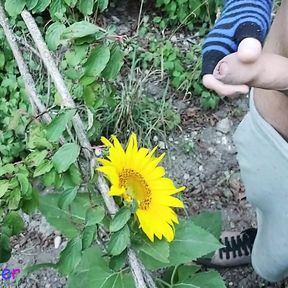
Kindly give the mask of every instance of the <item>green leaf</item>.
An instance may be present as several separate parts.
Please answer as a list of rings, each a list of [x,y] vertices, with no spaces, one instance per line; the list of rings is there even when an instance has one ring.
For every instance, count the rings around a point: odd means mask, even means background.
[[[74,8],[77,2],[77,0],[64,0],[67,5],[72,8]]]
[[[43,150],[41,151],[35,151],[31,153],[26,157],[25,162],[27,163],[28,167],[36,167],[40,165],[44,160],[48,154],[48,152],[47,150]]]
[[[87,211],[86,218],[86,226],[89,226],[99,224],[103,219],[105,215],[105,210],[102,206],[98,206],[98,207],[88,209]]]
[[[123,226],[127,223],[131,216],[131,212],[129,208],[127,207],[122,207],[116,214],[114,218],[112,220],[110,224],[110,229],[109,227],[110,232],[115,232],[123,228]]]
[[[201,269],[201,266],[193,265],[194,264],[189,264],[187,265],[181,265],[177,270],[178,278],[180,282],[184,282],[196,273]]]
[[[86,212],[91,205],[90,200],[88,194],[84,193],[78,194],[74,200],[71,204],[69,211],[63,210],[59,208],[58,204],[61,194],[57,194],[40,195],[40,204],[39,209],[43,215],[44,215],[48,222],[68,238],[72,238],[76,237],[79,233],[77,227],[85,224],[85,218]]]
[[[112,270],[117,271],[118,271],[124,267],[127,261],[127,251],[123,251],[122,253],[116,256],[111,257],[110,259],[109,266]]]
[[[180,224],[176,226],[176,230],[175,239],[171,242],[170,249],[170,255],[169,259],[170,263],[174,265],[183,264],[189,262],[216,250],[222,246],[217,239],[211,234],[205,230],[200,227],[195,225],[191,220],[183,220]]]
[[[81,45],[79,46],[74,46],[72,50],[68,50],[65,54],[65,58],[67,62],[68,65],[73,66],[73,68],[81,63],[86,57],[88,49],[88,46],[86,45]]]
[[[3,68],[5,64],[5,56],[3,52],[0,52],[0,69],[4,69]]]
[[[93,226],[86,226],[83,231],[82,238],[82,242],[83,250],[84,250],[90,247],[93,242],[94,239],[97,231],[97,226],[95,225],[91,225]]]
[[[7,12],[11,17],[15,17],[19,14],[21,13],[25,6],[26,2],[26,0],[6,0],[5,3],[5,8]]]
[[[4,263],[8,261],[9,260],[11,256],[11,252],[9,236],[8,236],[1,231],[0,236],[0,263]]]
[[[90,15],[94,12],[93,11],[94,2],[98,2],[97,1],[91,0],[80,0],[79,4],[79,8],[80,12],[82,12],[85,16]]]
[[[74,271],[76,267],[79,263],[81,259],[82,244],[82,240],[78,237],[77,238],[70,240],[64,250],[60,253],[60,258],[57,264],[57,267],[61,273],[68,275]]]
[[[114,80],[117,76],[123,64],[123,62],[124,54],[121,48],[117,45],[118,46],[114,46],[111,51],[111,56],[107,65],[103,71],[101,75],[105,78],[109,80]]]
[[[49,172],[53,167],[53,163],[50,161],[46,160],[38,166],[34,172],[33,177],[37,177]]]
[[[75,111],[73,110],[68,110],[64,112],[57,115],[47,127],[47,139],[52,142],[54,142],[58,141],[60,137],[65,130],[67,125],[72,119],[75,113]]]
[[[110,0],[98,0],[98,7],[101,13],[108,7],[109,1]]]
[[[28,10],[32,10],[37,4],[39,0],[26,0],[26,6]]]
[[[69,205],[73,202],[76,196],[78,191],[78,187],[73,187],[75,188],[70,188],[64,191],[61,195],[59,199],[59,200],[58,204],[61,209],[67,209]]]
[[[32,9],[33,13],[40,13],[44,11],[49,5],[51,2],[51,0],[39,0],[37,4],[33,9],[33,11]]]
[[[176,288],[189,288],[187,287],[196,288],[212,288],[210,287],[217,288],[226,288],[225,283],[219,273],[215,271],[208,271],[210,272],[205,272],[193,274],[188,278],[183,281],[182,282],[180,278],[180,281],[171,287]]]
[[[99,31],[99,27],[96,25],[86,21],[79,21],[81,22],[77,22],[66,28],[61,37],[64,39],[72,39],[84,37],[89,35],[94,34]]]
[[[22,231],[24,230],[24,222],[22,218],[17,212],[13,211],[12,211],[5,217],[3,225],[6,226],[10,228],[12,232],[11,236],[17,235]]]
[[[8,209],[13,210],[17,209],[19,205],[21,198],[21,194],[20,190],[16,188],[17,189],[12,190],[9,194],[8,201],[9,201],[8,204]]]
[[[22,174],[16,174],[17,179],[20,184],[21,188],[22,194],[26,194],[28,191],[30,184],[26,175]]]
[[[8,190],[9,186],[9,181],[7,180],[0,180],[0,198],[3,197]]]
[[[62,19],[64,14],[66,11],[66,7],[64,2],[62,1],[64,0],[53,0],[51,3],[51,5],[49,7],[50,14],[52,19]]]
[[[10,164],[7,164],[3,166],[0,167],[0,176],[4,175],[5,174],[12,174],[15,170],[15,169],[14,165],[9,163]]]
[[[75,272],[69,277],[67,285],[68,288],[93,288],[97,287],[106,288],[135,288],[132,276],[130,273],[113,272],[113,271],[109,269],[108,264],[98,247],[94,246],[84,251],[81,260],[80,264],[76,267]],[[81,281],[78,280],[81,279]]]
[[[85,76],[98,77],[101,73],[105,68],[110,58],[110,50],[108,46],[106,45],[99,45],[95,48],[94,48],[87,60],[87,61],[84,66],[85,70]]]
[[[66,28],[65,25],[59,22],[55,22],[49,26],[46,32],[45,39],[47,43],[49,49],[53,51],[57,49],[61,42],[61,40],[60,38],[63,32]]]
[[[195,225],[199,226],[212,234],[217,239],[219,239],[221,232],[222,225],[221,216],[221,212],[219,211],[215,211],[217,212],[204,212],[197,215],[190,217],[191,221],[193,221]]]
[[[32,188],[31,197],[30,199],[26,200],[27,199],[22,199],[22,203],[21,207],[24,212],[28,214],[32,213],[33,212],[38,208],[39,204],[39,194],[37,190]]]
[[[169,245],[167,241],[163,240],[156,240],[153,242],[150,241],[146,239],[144,239],[144,242],[139,248],[141,251],[159,261],[165,263],[169,263],[169,258],[168,260],[169,254]]]
[[[130,231],[128,225],[125,225],[121,230],[114,233],[113,233],[107,248],[109,254],[113,255],[114,256],[121,254],[126,248],[129,245],[130,241]]]
[[[76,161],[78,157],[80,152],[80,148],[77,144],[73,143],[67,143],[60,147],[60,148],[54,155],[52,158],[52,161],[55,168],[59,173],[64,172],[68,170],[71,164],[72,164]]]

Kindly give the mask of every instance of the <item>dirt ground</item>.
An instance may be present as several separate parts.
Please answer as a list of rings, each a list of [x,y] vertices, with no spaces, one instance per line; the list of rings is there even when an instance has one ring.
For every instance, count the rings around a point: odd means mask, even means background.
[[[177,184],[185,185],[187,188],[183,196],[185,205],[185,213],[190,215],[209,210],[222,210],[223,229],[236,231],[256,225],[254,211],[245,198],[245,189],[241,183],[238,164],[236,158],[236,151],[232,141],[232,136],[236,128],[248,109],[248,98],[243,98],[222,103],[215,111],[200,111],[199,99],[192,98],[192,100],[184,101],[180,99],[174,101],[175,107],[181,115],[182,123],[180,128],[168,137],[166,141],[155,136],[152,140],[167,154],[163,164],[167,169],[167,173]],[[28,265],[53,261],[57,261],[60,252],[67,243],[60,233],[51,227],[42,216],[36,214],[29,217],[25,215],[26,229],[13,243],[13,255],[9,262],[2,266],[1,270],[5,267],[22,269]],[[255,274],[250,266],[231,269],[224,269],[220,271],[224,278],[227,287],[244,288],[257,288],[261,287],[274,288],[287,287],[284,283],[270,284],[262,280]],[[51,269],[43,269],[29,275],[19,287],[24,288],[59,288],[65,286],[66,279]],[[117,21],[118,30],[120,34],[131,34],[131,28],[135,23],[135,17],[126,14],[127,10],[123,8],[118,11],[110,12],[107,17],[111,14],[115,18],[107,18],[106,21]],[[15,283],[3,280],[0,287],[16,287]],[[153,89],[159,89],[159,83],[150,83]]]

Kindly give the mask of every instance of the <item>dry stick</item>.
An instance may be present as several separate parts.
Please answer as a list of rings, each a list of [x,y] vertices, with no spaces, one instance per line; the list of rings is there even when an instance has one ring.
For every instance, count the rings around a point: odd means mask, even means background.
[[[47,123],[51,122],[51,117],[46,113],[46,108],[41,102],[37,94],[36,89],[35,83],[23,58],[22,54],[17,44],[16,38],[10,28],[8,20],[6,16],[1,1],[0,3],[0,24],[3,29],[16,61],[21,75],[23,79],[28,97],[32,107],[32,115],[36,116],[38,110],[42,115],[43,121]]]
[[[24,10],[21,15],[32,37],[50,76],[51,76],[52,80],[62,99],[62,104],[68,107],[75,107],[75,104],[53,59],[45,43],[34,19],[28,11]],[[93,161],[94,156],[91,152],[91,145],[84,130],[84,126],[78,114],[73,119],[73,125],[77,136],[81,146],[85,148],[84,151],[85,155],[88,160]],[[146,286],[141,267],[141,265],[134,251],[129,248],[128,251],[128,259],[136,287],[139,288],[146,288]],[[109,212],[112,218],[118,210],[113,198],[108,196],[109,187],[103,177],[99,174],[97,182],[97,187],[100,191]],[[95,166],[97,166],[97,162],[95,160]],[[156,287],[154,283],[153,281],[154,287]]]

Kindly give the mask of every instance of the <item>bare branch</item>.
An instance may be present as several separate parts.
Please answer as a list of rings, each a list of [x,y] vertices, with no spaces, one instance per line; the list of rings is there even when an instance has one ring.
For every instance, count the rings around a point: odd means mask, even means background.
[[[58,92],[62,99],[62,104],[67,107],[75,107],[75,104],[56,65],[54,60],[49,51],[38,27],[33,17],[28,11],[24,10],[21,15],[39,51],[42,60],[45,65]],[[98,165],[92,152],[91,145],[85,132],[83,122],[77,113],[73,119],[73,125],[78,139],[82,147],[87,148],[83,150],[88,161],[89,160],[93,167],[97,167]],[[135,253],[131,248],[128,248],[128,259],[135,284],[137,288],[145,288],[147,287],[142,271],[142,265]],[[100,191],[110,215],[113,217],[118,210],[118,208],[112,197],[108,196],[109,188],[103,176],[99,175],[97,182],[97,187]],[[147,286],[150,287],[155,287],[155,283],[154,286]]]
[[[28,97],[32,107],[32,112],[35,117],[38,113],[38,112],[42,114],[42,119],[47,123],[51,122],[51,117],[45,112],[47,109],[41,102],[37,94],[34,81],[24,60],[20,50],[17,44],[16,39],[10,27],[1,2],[0,3],[0,24],[3,29],[16,61],[21,75],[23,79]]]

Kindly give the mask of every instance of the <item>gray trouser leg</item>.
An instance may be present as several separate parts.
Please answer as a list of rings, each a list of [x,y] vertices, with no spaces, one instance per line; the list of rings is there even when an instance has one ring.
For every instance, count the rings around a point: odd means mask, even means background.
[[[274,282],[284,279],[288,276],[288,144],[275,129],[260,116],[254,105],[253,96],[251,96],[250,103],[250,110],[238,127],[234,135],[234,140],[238,153],[238,159],[248,201],[256,208],[258,225],[258,232],[255,241],[252,253],[252,264],[257,274],[269,281]]]

